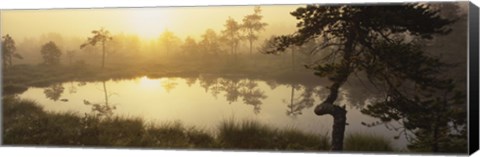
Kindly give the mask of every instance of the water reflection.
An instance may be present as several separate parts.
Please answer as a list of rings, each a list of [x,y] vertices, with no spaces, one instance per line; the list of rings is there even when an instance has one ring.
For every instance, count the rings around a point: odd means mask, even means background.
[[[236,78],[230,79],[214,77],[204,76],[199,77],[200,86],[204,89],[206,93],[210,93],[213,97],[217,98],[220,93],[224,93],[225,100],[230,104],[236,102],[240,99],[242,99],[242,102],[247,105],[251,105],[253,108],[253,112],[256,114],[260,113],[261,107],[263,103],[262,100],[266,99],[267,97],[264,91],[260,89],[258,84],[255,80],[249,79],[240,79]]]
[[[220,82],[221,88],[225,93],[225,97],[227,101],[230,104],[237,101],[239,96],[241,95],[240,90],[240,89],[242,85],[238,79],[233,79],[235,80],[221,80]]]
[[[241,102],[246,105],[252,106],[254,114],[260,113],[263,102],[267,97],[264,90],[259,87],[258,80],[243,78],[226,78],[209,75],[202,75],[198,77],[191,77],[182,79],[189,88],[198,83],[204,89],[205,93],[210,93],[216,100],[221,94],[229,104],[236,102]],[[328,89],[322,88],[318,85],[306,85],[299,83],[279,83],[274,80],[263,81],[271,90],[275,90],[278,86],[287,86],[290,90],[289,98],[284,97],[281,99],[287,108],[286,115],[292,117],[302,115],[304,110],[310,108],[315,104],[315,99],[328,95]],[[358,88],[351,88],[359,82],[350,82],[346,89],[342,87],[339,102],[343,103],[348,102],[345,104],[361,109],[366,100],[376,98],[373,94],[363,91]],[[181,84],[176,78],[151,79],[147,77],[142,77],[137,80],[143,88],[155,89],[158,85],[165,91],[169,93]],[[94,112],[107,115],[111,115],[116,107],[109,104],[109,97],[115,93],[109,93],[106,82],[104,80],[102,83],[104,102],[100,103],[93,103],[87,100],[83,101],[85,105],[90,105]],[[68,101],[68,99],[60,99],[65,88],[60,84],[55,84],[43,90],[46,97],[54,101]],[[69,94],[77,93],[78,88],[86,85],[86,82],[78,82],[77,86],[73,81],[68,84],[64,84],[68,87]]]
[[[167,93],[168,93],[175,88],[178,84],[174,78],[169,78],[165,80],[162,83],[163,90],[164,88]]]
[[[52,85],[46,88],[44,91],[45,96],[50,99],[54,101],[58,101],[59,100],[61,96],[64,91],[64,86],[63,88],[62,84],[56,84]]]
[[[90,106],[91,106],[91,110],[93,115],[101,117],[111,117],[113,114],[113,110],[115,110],[117,106],[109,104],[109,97],[114,94],[108,92],[106,82],[104,81],[102,81],[104,98],[104,102],[102,103],[93,103],[89,101],[84,99],[83,102],[85,105]]]
[[[352,77],[352,78],[341,90],[344,95],[345,93],[345,98],[348,99],[348,105],[357,109],[361,109],[366,105],[370,103],[375,101],[377,99],[384,99],[384,95],[387,91],[386,90],[374,85],[366,80],[359,78],[364,78],[368,77],[361,74],[355,74],[355,77]]]
[[[265,82],[267,83],[266,84],[271,88],[269,89],[274,90],[276,87],[277,89],[278,84],[279,85],[277,81],[273,80],[269,80]]]
[[[242,85],[244,85],[244,86],[240,92],[240,93],[243,98],[243,102],[248,105],[252,105],[253,107],[254,113],[259,114],[261,109],[260,106],[262,104],[262,100],[267,98],[264,91],[260,90],[258,86],[258,83],[252,80],[247,79]]]
[[[189,78],[185,78],[186,82],[186,83],[188,86],[189,87],[190,87],[197,82],[198,79],[195,77],[187,77]]]
[[[161,122],[175,120],[180,120],[187,125],[191,125],[215,129],[220,121],[233,117],[239,120],[253,118],[276,127],[296,127],[307,132],[326,133],[332,125],[330,117],[319,117],[314,115],[312,110],[314,105],[319,102],[322,97],[328,93],[328,89],[321,86],[319,83],[286,80],[263,80],[234,77],[221,77],[209,75],[204,75],[197,78],[158,78],[154,79],[146,77],[138,78],[134,80],[128,80],[93,82],[70,82],[45,88],[31,88],[21,95],[22,98],[32,99],[45,106],[45,109],[57,112],[72,111],[106,117],[114,115],[143,118],[149,122]],[[346,128],[347,133],[366,132],[374,132],[391,139],[398,134],[382,127],[371,128],[361,125],[361,122],[375,121],[377,119],[364,115],[356,108],[347,108],[349,113],[347,120],[349,124]],[[353,98],[357,102],[361,102],[362,97],[351,97],[361,91],[357,89],[350,89],[346,86],[340,92],[344,94],[339,95],[339,103],[350,105]],[[75,92],[69,92],[61,93],[63,87],[74,88]],[[113,103],[114,101],[123,103],[121,107]],[[68,99],[67,102],[51,101],[55,100]],[[118,92],[118,97],[115,97],[112,91]],[[58,93],[52,98],[53,93]],[[399,144],[402,148],[405,144]]]
[[[295,117],[302,114],[302,111],[307,108],[311,108],[314,105],[315,101],[314,96],[313,98],[313,93],[317,93],[317,91],[318,91],[316,87],[307,86],[303,86],[298,84],[290,84],[291,89],[291,93],[290,100],[289,102],[284,99],[283,102],[288,104],[287,105],[287,109],[288,108],[286,113],[288,117],[289,116]],[[298,91],[303,92],[297,97],[296,98],[295,91]]]
[[[203,75],[198,78],[199,80],[200,86],[205,90],[203,91],[208,92],[211,86],[214,84],[218,83],[217,80],[219,80],[215,77],[210,77]]]
[[[77,88],[74,84],[74,82],[70,82],[69,91],[70,94],[73,94],[77,92]]]

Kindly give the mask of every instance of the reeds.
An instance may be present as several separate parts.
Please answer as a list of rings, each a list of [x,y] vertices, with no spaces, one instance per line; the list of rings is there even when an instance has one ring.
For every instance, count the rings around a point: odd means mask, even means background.
[[[210,149],[275,150],[304,151],[328,151],[330,147],[328,134],[320,134],[306,133],[294,128],[281,129],[272,127],[254,120],[236,120],[232,118],[221,122],[213,132],[193,127],[186,127],[180,122],[169,122],[160,124],[146,123],[141,118],[115,116],[111,117],[102,117],[86,114],[82,116],[74,113],[64,113],[46,112],[36,102],[9,96],[3,96],[3,144],[10,145],[31,145],[54,146],[82,146],[157,148],[195,149],[204,148]],[[352,151],[393,151],[387,140],[368,135],[354,134],[347,136],[345,143],[345,150]]]

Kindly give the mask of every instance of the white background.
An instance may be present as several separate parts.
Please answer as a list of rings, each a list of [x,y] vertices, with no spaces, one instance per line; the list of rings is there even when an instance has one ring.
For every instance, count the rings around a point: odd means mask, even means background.
[[[74,148],[19,147],[0,147],[0,156],[4,157],[15,156],[20,156],[41,157],[45,156],[52,157],[58,156],[71,157],[79,157],[94,156],[105,157],[112,156],[121,157],[134,156],[138,157],[161,156],[193,156],[197,157],[212,156],[221,156],[238,157],[242,156],[257,157],[263,156],[288,157],[311,157],[324,156],[328,157],[353,156],[387,156],[384,154],[336,154],[314,153],[298,153],[284,152],[280,153],[270,152],[245,152],[223,151],[191,151],[169,150],[111,149],[96,149]],[[82,8],[115,7],[131,7],[154,6],[179,6],[232,5],[245,5],[268,4],[296,4],[319,3],[354,3],[365,2],[369,3],[376,2],[405,2],[413,0],[222,0],[204,0],[200,1],[192,0],[163,1],[143,0],[0,0],[0,9],[23,9],[58,8]],[[472,0],[475,4],[480,5],[479,0]],[[390,156],[414,156],[412,155],[387,155]],[[478,152],[474,156],[480,156]],[[434,0],[437,1],[446,1],[444,0]]]

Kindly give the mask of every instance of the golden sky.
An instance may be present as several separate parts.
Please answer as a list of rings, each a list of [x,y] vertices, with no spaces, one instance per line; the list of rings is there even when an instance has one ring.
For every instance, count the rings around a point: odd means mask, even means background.
[[[26,37],[36,37],[42,34],[54,32],[66,36],[86,37],[90,35],[90,31],[103,27],[109,30],[113,34],[121,33],[136,34],[145,39],[156,39],[166,29],[172,31],[180,37],[184,38],[189,35],[198,38],[204,33],[206,29],[211,28],[218,32],[223,29],[223,25],[229,16],[240,22],[245,15],[253,13],[253,6],[217,6],[213,7],[168,7],[146,8],[120,8],[98,9],[62,9],[40,10],[1,10],[1,35],[9,34],[16,39],[22,39]],[[284,5],[277,5],[273,6],[262,6],[262,12],[264,19],[268,24],[264,35],[271,34],[275,31],[282,30],[286,28],[293,29],[296,23],[295,18],[289,14],[300,6]],[[281,34],[292,33],[290,32],[276,32]]]

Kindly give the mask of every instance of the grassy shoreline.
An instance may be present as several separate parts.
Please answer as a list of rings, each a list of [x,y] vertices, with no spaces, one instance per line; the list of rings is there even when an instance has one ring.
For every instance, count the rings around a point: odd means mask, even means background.
[[[72,81],[89,82],[113,80],[132,79],[144,76],[151,78],[172,77],[184,77],[189,78],[204,75],[229,78],[246,78],[253,79],[274,80],[282,84],[296,83],[299,82],[311,85],[316,84],[320,84],[323,80],[313,75],[311,71],[304,69],[293,71],[286,69],[279,68],[275,70],[268,70],[260,71],[251,67],[216,67],[208,69],[197,69],[195,70],[185,66],[165,65],[120,66],[108,66],[103,71],[94,65],[82,64],[76,65],[61,65],[53,67],[42,65],[16,65],[3,70],[2,80],[3,94],[8,95],[16,94],[24,92],[30,87],[46,87],[55,84],[68,82]]]
[[[72,113],[57,113],[44,111],[40,105],[33,101],[21,99],[9,96],[3,96],[3,145],[31,145],[54,146],[85,146],[94,147],[98,146],[107,147],[131,148],[194,149],[217,149],[240,150],[266,150],[311,151],[329,151],[329,136],[306,133],[292,128],[284,129],[274,128],[265,124],[250,120],[239,121],[234,119],[226,120],[220,123],[214,133],[191,126],[185,126],[178,122],[169,122],[158,125],[145,123],[141,118],[129,118],[118,116],[108,117],[101,117],[87,114],[83,116]],[[355,138],[346,137],[345,151],[368,151],[391,152],[396,150],[391,148],[389,141],[372,136],[366,136],[358,134]],[[378,141],[365,147],[368,141]]]

